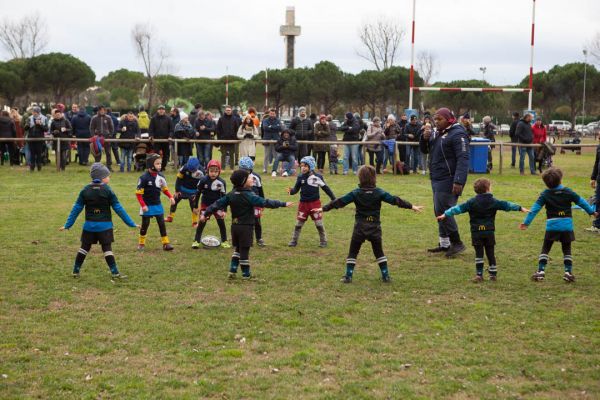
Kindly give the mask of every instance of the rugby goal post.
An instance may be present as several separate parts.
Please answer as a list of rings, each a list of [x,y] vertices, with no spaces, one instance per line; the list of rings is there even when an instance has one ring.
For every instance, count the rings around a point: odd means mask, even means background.
[[[530,56],[529,79],[528,88],[472,88],[450,87],[414,87],[414,67],[415,45],[415,22],[416,0],[412,1],[412,24],[411,47],[411,61],[409,79],[409,109],[413,109],[413,93],[416,91],[431,91],[454,92],[515,92],[528,93],[528,110],[532,110],[533,78],[534,37],[535,29],[535,14],[536,0],[532,0],[532,14],[531,33]]]

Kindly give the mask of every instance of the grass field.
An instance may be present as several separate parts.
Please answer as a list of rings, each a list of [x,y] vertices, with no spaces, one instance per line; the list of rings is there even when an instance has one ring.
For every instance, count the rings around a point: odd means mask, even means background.
[[[499,281],[476,285],[469,281],[474,274],[474,253],[471,247],[456,259],[448,260],[424,252],[438,241],[428,178],[418,175],[381,177],[378,185],[426,209],[421,215],[388,206],[383,209],[384,248],[389,259],[392,284],[382,284],[368,243],[362,248],[352,285],[340,284],[353,223],[353,205],[324,216],[330,247],[319,249],[316,228],[307,222],[297,249],[287,247],[294,223],[295,209],[267,210],[263,220],[266,248],[252,248],[251,263],[256,279],[248,282],[226,280],[231,250],[191,250],[193,235],[187,203],[182,202],[174,223],[167,226],[176,251],[163,253],[156,224],[151,225],[145,253],[136,252],[137,231],[126,227],[114,214],[116,241],[114,251],[121,271],[129,276],[129,281],[112,284],[99,248],[94,247],[83,266],[80,281],[70,277],[83,219],[81,215],[71,232],[59,232],[80,189],[90,180],[86,168],[70,165],[65,173],[57,174],[52,166],[32,175],[23,168],[0,167],[0,267],[0,399],[43,398],[230,398],[440,398],[463,399],[492,398],[600,398],[600,257],[597,249],[600,238],[584,231],[591,221],[582,211],[575,212],[577,242],[573,246],[575,284],[562,282],[562,257],[559,246],[553,249],[545,283],[531,282],[543,236],[545,218],[541,213],[527,232],[517,230],[523,213],[499,213],[497,223]],[[492,174],[495,196],[530,207],[544,187],[540,177],[522,176],[507,167],[503,176]],[[588,198],[592,154],[555,156],[555,164],[565,170],[565,184]],[[114,174],[110,183],[131,216],[140,221],[134,192],[138,174]],[[286,200],[285,189],[294,179],[263,177],[267,197]],[[355,177],[324,176],[337,196],[356,187]],[[469,243],[468,216],[458,216],[463,238]],[[212,220],[204,232],[216,235],[217,227]],[[472,196],[472,175],[462,201]],[[170,169],[166,178],[173,189],[175,174]]]

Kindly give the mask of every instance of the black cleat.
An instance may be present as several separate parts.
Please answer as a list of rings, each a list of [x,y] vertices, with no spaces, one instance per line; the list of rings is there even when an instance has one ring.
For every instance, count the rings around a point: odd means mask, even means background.
[[[446,257],[450,258],[466,250],[466,249],[465,245],[461,242],[452,244],[451,245],[445,255]]]

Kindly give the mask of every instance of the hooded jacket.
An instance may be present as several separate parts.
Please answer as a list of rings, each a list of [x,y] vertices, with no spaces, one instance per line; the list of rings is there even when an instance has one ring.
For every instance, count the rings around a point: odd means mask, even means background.
[[[297,143],[294,132],[290,130],[286,131],[289,135],[287,138],[285,133],[282,134],[275,146],[276,152],[281,153],[283,157],[288,157],[296,153],[297,147]]]
[[[234,115],[228,115],[226,114],[219,118],[216,128],[217,138],[221,140],[233,140],[237,139],[237,132],[240,126],[240,122],[237,117],[234,117]]]
[[[529,144],[533,143],[533,136],[531,124],[522,119],[518,123],[515,132],[515,136],[518,143]]]
[[[171,137],[174,129],[173,122],[171,116],[166,114],[160,116],[157,112],[150,121],[149,132],[148,132],[151,137],[158,139],[167,139]]]
[[[2,116],[1,118],[0,116],[0,137],[3,138],[16,138],[16,126],[14,122],[10,117],[6,117]]]
[[[344,132],[342,141],[358,141],[361,139],[359,134],[361,129],[361,125],[356,118],[352,117],[351,119],[347,119],[342,126],[340,130]]]
[[[72,117],[71,123],[74,135],[78,138],[87,138],[91,137],[90,126],[91,118],[82,108],[79,112]]]
[[[430,154],[430,176],[433,192],[439,192],[452,193],[453,184],[458,184],[463,186],[466,184],[469,165],[469,143],[467,134],[462,125],[455,123],[442,131],[436,131],[432,133],[429,139],[420,138],[420,147],[422,152],[426,154]]]
[[[149,129],[150,123],[150,119],[146,111],[140,111],[138,115],[138,124],[140,129]]]

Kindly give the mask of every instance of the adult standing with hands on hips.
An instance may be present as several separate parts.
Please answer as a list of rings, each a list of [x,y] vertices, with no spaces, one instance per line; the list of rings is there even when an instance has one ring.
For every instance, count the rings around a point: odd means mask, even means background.
[[[426,125],[420,140],[420,147],[422,152],[430,155],[430,176],[433,194],[435,217],[442,215],[444,211],[456,205],[466,183],[469,166],[469,146],[468,136],[463,126],[459,124],[451,111],[447,108],[441,108],[434,114],[435,129]],[[438,222],[439,234],[439,246],[427,250],[432,253],[445,253],[446,257],[451,257],[465,250],[465,246],[461,240],[455,218],[447,218]]]

